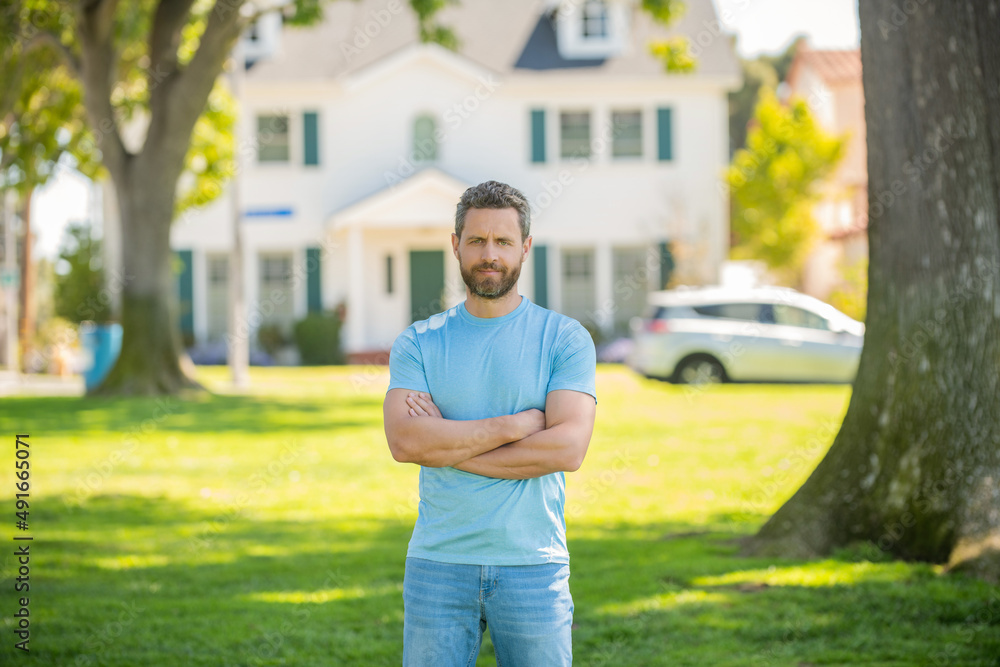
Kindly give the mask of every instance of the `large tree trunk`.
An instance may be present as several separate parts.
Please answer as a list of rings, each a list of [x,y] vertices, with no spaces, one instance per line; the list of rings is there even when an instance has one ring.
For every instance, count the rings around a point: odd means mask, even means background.
[[[828,554],[835,547],[857,543],[901,558],[946,563],[994,581],[1000,580],[1000,217],[1000,9],[983,0],[962,2],[873,0],[860,3],[868,151],[870,270],[868,330],[861,362],[847,414],[830,451],[803,486],[747,544],[751,552],[803,556]]]
[[[161,0],[156,4],[150,29],[148,81],[149,95],[149,126],[141,151],[133,154],[126,149],[119,132],[116,110],[111,102],[118,62],[115,40],[117,0],[91,0],[79,5],[77,29],[80,45],[80,71],[88,115],[102,151],[102,159],[114,183],[121,217],[123,262],[122,291],[122,315],[123,337],[120,357],[106,379],[93,393],[139,395],[173,394],[182,389],[201,386],[181,368],[180,359],[182,353],[174,295],[169,234],[174,211],[176,189],[195,123],[205,106],[212,87],[244,23],[240,17],[243,0],[217,0],[210,10],[197,52],[183,68],[177,60],[177,49],[193,0]]]
[[[121,322],[123,329],[122,349],[118,360],[109,375],[92,393],[97,394],[152,395],[173,394],[184,388],[199,389],[199,384],[182,369],[179,361],[183,352],[180,337],[169,242],[174,200],[173,193],[181,169],[175,168],[176,173],[156,173],[163,170],[161,161],[154,163],[140,155],[129,157],[130,167],[114,181],[121,219],[123,258],[121,280],[122,297]]]

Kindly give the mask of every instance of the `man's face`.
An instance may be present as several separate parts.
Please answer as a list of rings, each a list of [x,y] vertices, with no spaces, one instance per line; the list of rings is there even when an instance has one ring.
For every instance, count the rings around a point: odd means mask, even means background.
[[[518,214],[514,208],[496,209],[473,209],[468,210],[461,238],[452,233],[453,252],[459,261],[461,275],[472,293],[484,299],[499,299],[508,293],[518,281],[522,264],[531,245],[530,235],[522,244]]]

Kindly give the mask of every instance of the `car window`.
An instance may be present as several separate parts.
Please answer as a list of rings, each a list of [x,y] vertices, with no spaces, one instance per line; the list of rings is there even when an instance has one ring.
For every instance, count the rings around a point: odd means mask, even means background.
[[[779,304],[773,304],[773,311],[776,324],[823,330],[830,330],[827,321],[819,315],[803,309],[791,306]]]
[[[753,303],[731,303],[727,304],[718,304],[694,306],[693,310],[702,316],[758,322],[762,321],[761,316],[761,305]]]

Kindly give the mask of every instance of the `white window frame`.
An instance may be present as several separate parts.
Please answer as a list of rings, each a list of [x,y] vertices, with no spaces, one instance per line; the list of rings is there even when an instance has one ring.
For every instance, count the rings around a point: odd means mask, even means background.
[[[592,145],[594,138],[595,113],[593,109],[573,108],[559,110],[557,116],[558,155],[560,160],[584,159],[589,160],[594,158],[594,154]],[[563,147],[564,142],[563,133],[563,116],[570,114],[587,114],[588,118],[588,129],[587,150],[587,154],[572,153],[568,155],[564,154]]]
[[[612,161],[619,162],[631,162],[642,161],[648,154],[647,142],[646,119],[648,113],[643,107],[639,106],[632,107],[620,106],[609,109],[609,118],[612,135],[609,156]],[[616,141],[614,120],[616,114],[627,114],[639,114],[638,125],[639,130],[638,147],[639,153],[636,155],[626,155],[618,156],[614,154]]]
[[[290,165],[295,155],[293,137],[296,129],[292,116],[294,115],[289,112],[269,111],[258,111],[254,117],[254,136],[257,143],[257,150],[256,163],[259,165]],[[263,145],[261,138],[261,120],[264,118],[282,118],[286,119],[287,155],[284,159],[263,159],[261,152]]]

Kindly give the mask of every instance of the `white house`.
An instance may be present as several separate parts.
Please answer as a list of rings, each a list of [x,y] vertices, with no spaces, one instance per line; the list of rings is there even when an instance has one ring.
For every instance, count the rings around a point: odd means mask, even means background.
[[[634,1],[463,0],[438,16],[461,40],[457,52],[419,42],[415,17],[404,0],[364,0],[327,5],[323,24],[305,29],[260,29],[254,40],[273,39],[278,53],[249,67],[241,95],[244,110],[241,131],[244,268],[251,325],[272,321],[286,327],[309,312],[346,306],[344,348],[357,359],[387,348],[406,325],[464,300],[465,290],[450,245],[455,207],[465,187],[493,178],[520,188],[532,201],[534,245],[521,273],[520,291],[538,303],[576,318],[600,336],[620,333],[643,308],[646,291],[661,288],[674,264],[687,282],[715,283],[729,242],[728,202],[718,182],[727,161],[727,92],[738,85],[739,70],[728,38],[720,33],[710,0],[687,0],[688,12],[673,32],[689,35],[699,62],[696,74],[670,76],[648,50],[651,39],[667,35]],[[170,239],[185,268],[179,284],[183,327],[199,343],[223,337],[226,329],[227,262],[232,236],[231,198],[222,195],[215,203],[176,222]]]

